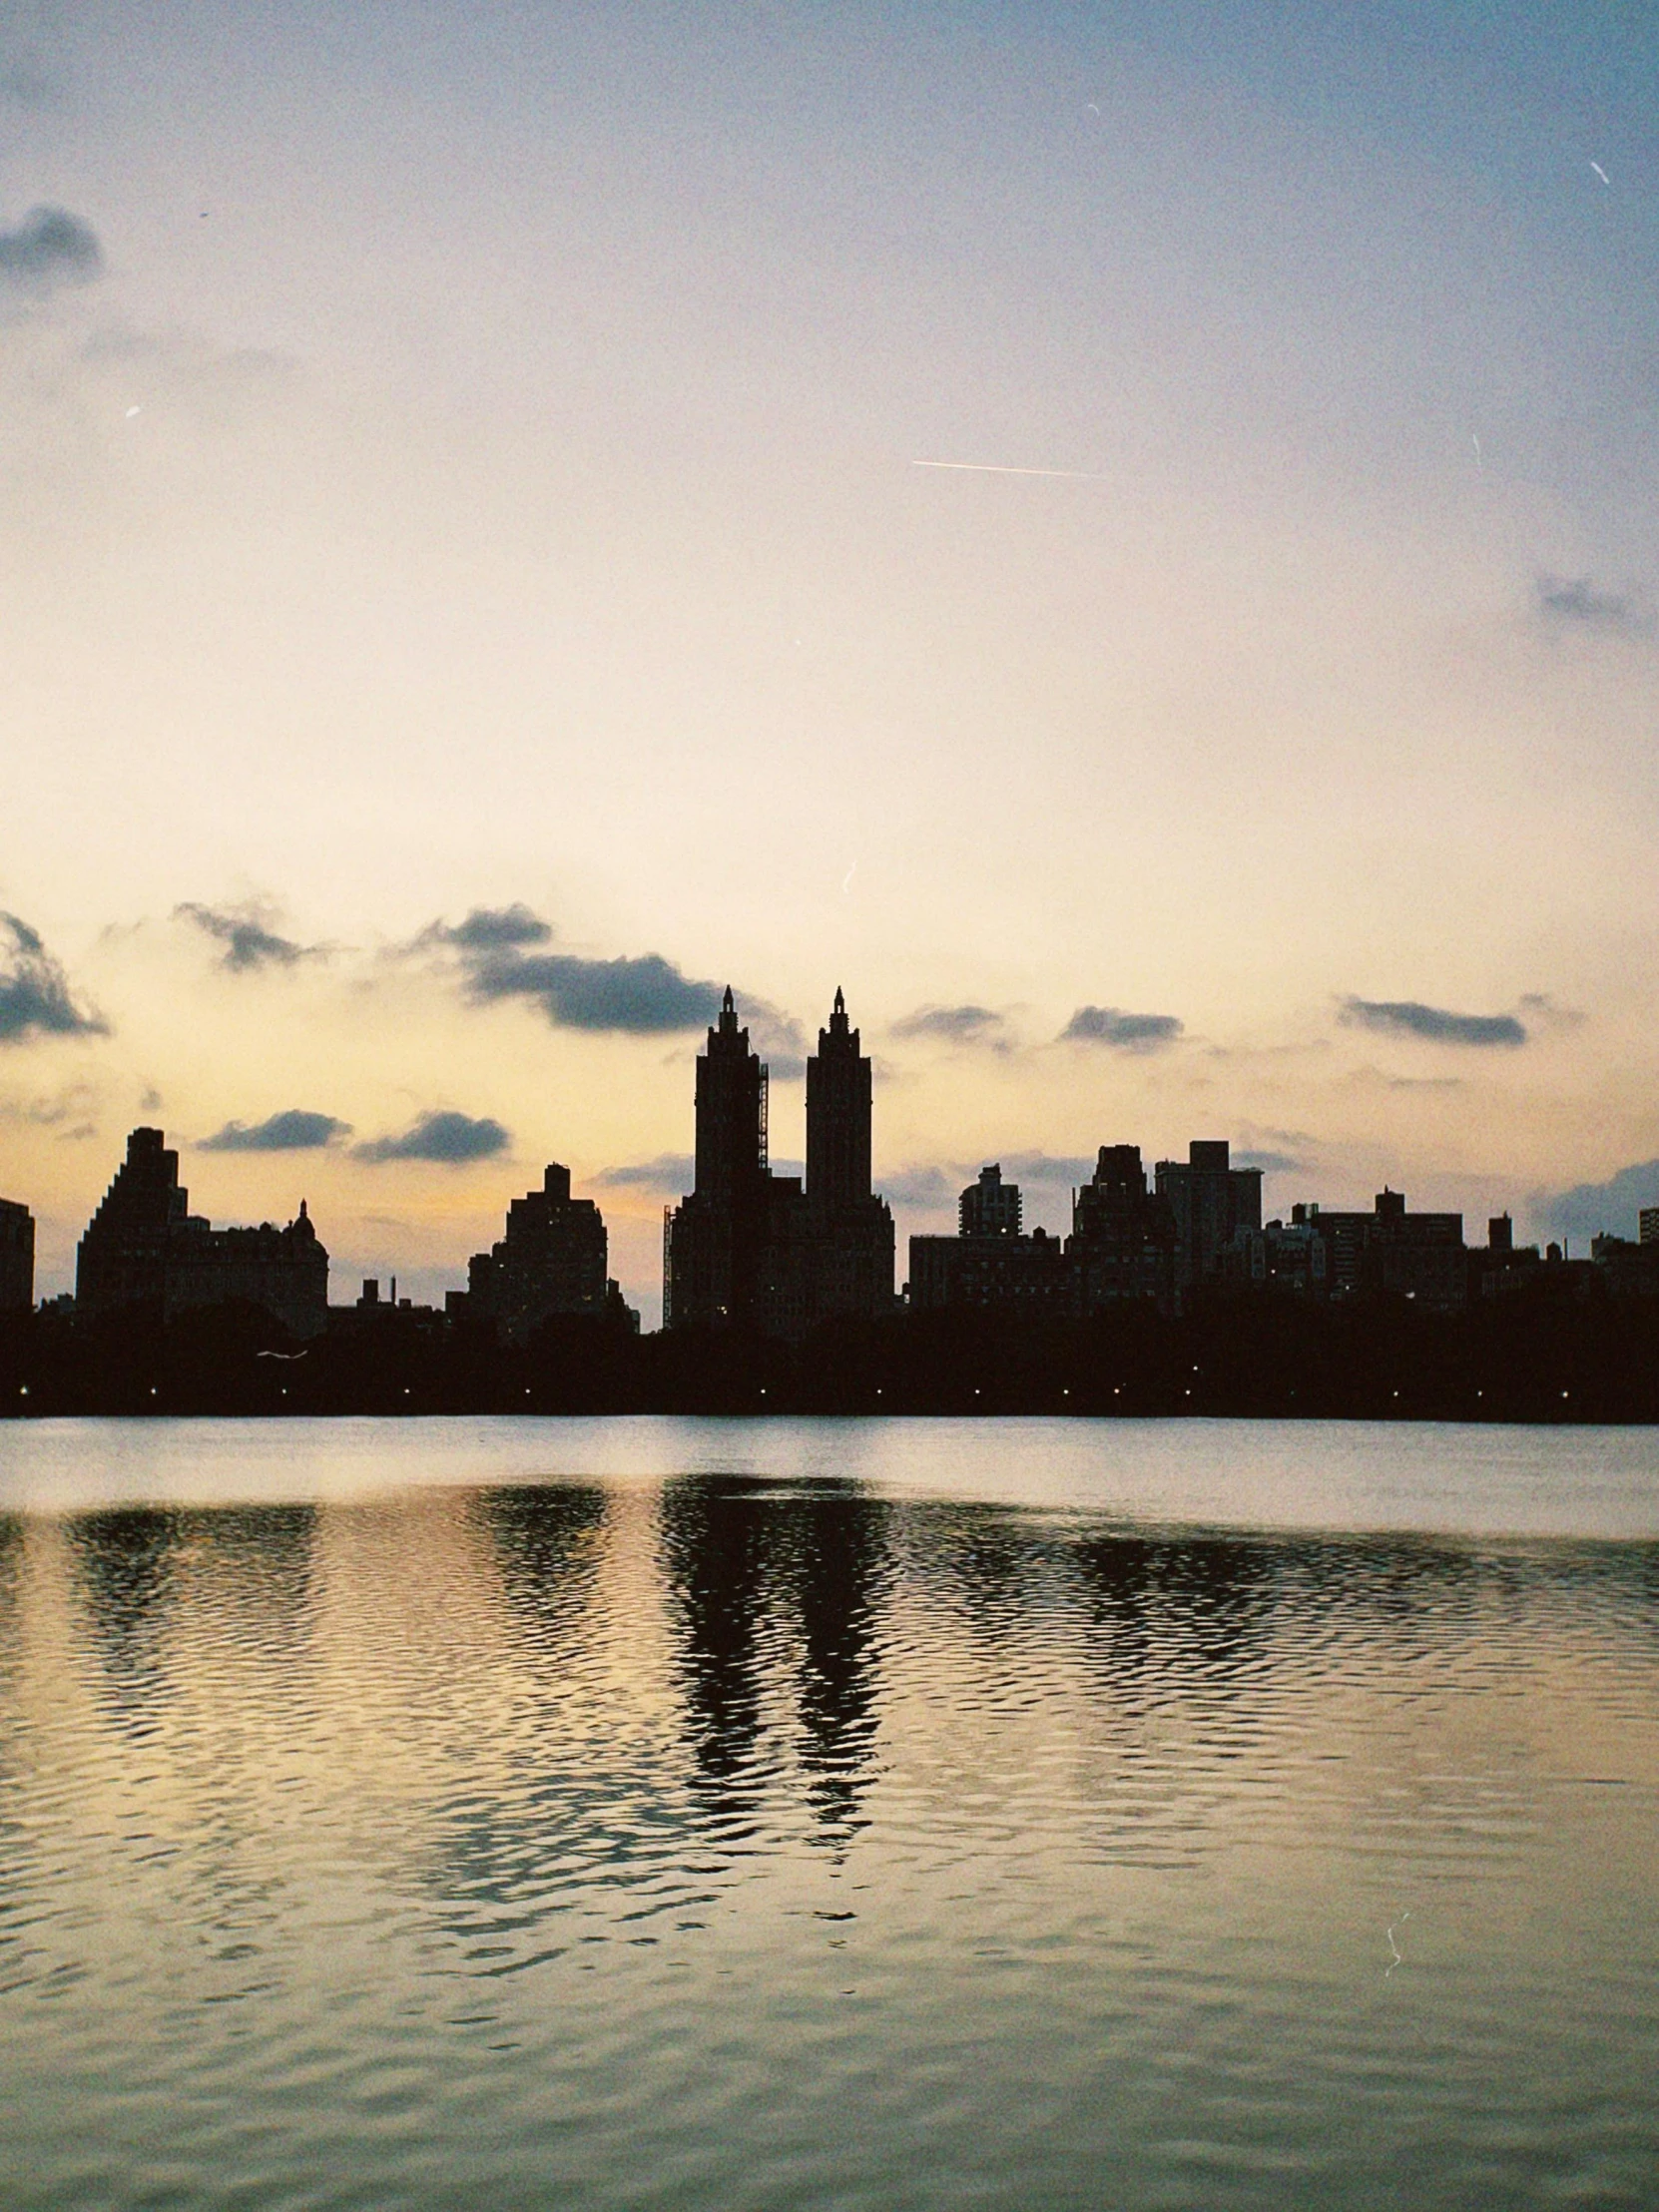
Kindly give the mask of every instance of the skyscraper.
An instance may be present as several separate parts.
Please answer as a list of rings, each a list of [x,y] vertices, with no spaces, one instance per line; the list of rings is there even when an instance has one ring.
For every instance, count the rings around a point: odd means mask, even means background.
[[[739,1025],[732,988],[726,987],[719,1015],[695,1067],[695,1187],[665,1218],[664,1326],[757,1325],[762,1264],[773,1208],[767,1168],[768,1072],[751,1048],[748,1028]]]
[[[871,1071],[837,989],[830,1019],[807,1068],[807,1180],[774,1175],[768,1169],[768,1071],[752,1050],[729,987],[696,1068],[696,1187],[665,1217],[664,1326],[739,1325],[777,1335],[800,1336],[822,1319],[842,1314],[878,1315],[892,1309],[893,1232],[890,1211],[871,1191]]]
[[[872,1070],[870,1061],[860,1053],[860,1033],[848,1025],[843,992],[836,987],[829,1028],[819,1030],[818,1053],[807,1064],[807,1192],[816,1207],[828,1212],[868,1201],[871,1191]]]
[[[0,1200],[0,1312],[30,1311],[33,1301],[35,1244],[35,1222],[27,1207],[17,1202]]]
[[[819,1031],[818,1052],[807,1063],[807,1121],[808,1319],[813,1322],[837,1315],[876,1317],[892,1310],[894,1232],[890,1209],[871,1191],[872,1068],[861,1052],[859,1031],[849,1027],[842,990],[836,987],[829,1027]]]

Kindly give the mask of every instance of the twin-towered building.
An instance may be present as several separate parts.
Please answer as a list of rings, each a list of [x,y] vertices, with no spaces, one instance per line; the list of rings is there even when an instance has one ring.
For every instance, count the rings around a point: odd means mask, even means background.
[[[737,1326],[794,1338],[836,1316],[878,1317],[892,1312],[894,1236],[891,1212],[871,1188],[871,1067],[837,988],[830,1017],[807,1066],[807,1178],[773,1175],[769,1163],[769,1074],[740,1024],[730,987],[697,1064],[695,1189],[665,1214],[664,1327]]]
[[[1023,1233],[1021,1194],[993,1163],[960,1195],[957,1237],[912,1236],[905,1304],[916,1313],[970,1307],[1051,1319],[1080,1318],[1132,1303],[1175,1316],[1207,1289],[1274,1291],[1323,1302],[1382,1295],[1443,1313],[1524,1287],[1543,1263],[1534,1249],[1513,1249],[1506,1216],[1493,1223],[1485,1251],[1465,1250],[1460,1214],[1408,1212],[1403,1195],[1384,1189],[1371,1213],[1297,1205],[1289,1221],[1262,1222],[1262,1170],[1234,1164],[1227,1142],[1202,1140],[1147,1173],[1137,1145],[1101,1146],[1091,1178],[1073,1193],[1070,1234]],[[796,1340],[836,1317],[877,1320],[895,1313],[893,1216],[871,1183],[872,1071],[839,989],[806,1070],[806,1178],[772,1174],[769,1161],[769,1078],[728,988],[695,1070],[695,1188],[664,1216],[664,1320],[666,1328],[733,1327]],[[76,1310],[91,1316],[144,1305],[170,1320],[190,1309],[241,1301],[266,1309],[301,1340],[328,1328],[328,1259],[303,1204],[287,1226],[218,1229],[193,1214],[162,1130],[141,1127],[78,1249]],[[601,1317],[638,1326],[608,1272],[608,1237],[598,1206],[572,1195],[569,1169],[554,1162],[539,1189],[512,1202],[501,1241],[472,1259],[468,1291],[449,1294],[448,1318],[486,1324],[499,1339],[522,1346],[555,1317]],[[1592,1247],[1593,1274],[1615,1292],[1659,1296],[1659,1207],[1643,1213],[1639,1246],[1603,1236]],[[0,1309],[27,1308],[33,1294],[34,1224],[25,1207],[0,1201]]]

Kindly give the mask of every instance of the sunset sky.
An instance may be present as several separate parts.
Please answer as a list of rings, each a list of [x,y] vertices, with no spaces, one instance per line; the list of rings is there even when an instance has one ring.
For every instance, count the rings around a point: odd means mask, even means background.
[[[905,1232],[950,1225],[956,1187],[998,1157],[1050,1228],[1099,1143],[1139,1141],[1149,1161],[1219,1135],[1268,1168],[1267,1204],[1368,1202],[1378,1187],[1575,1239],[1659,1200],[1659,8],[1433,1],[1369,6],[419,4],[23,5],[0,8],[0,1181],[40,1217],[40,1295],[71,1285],[74,1244],[139,1120],[166,1127],[198,1209],[220,1222],[289,1218],[303,1194],[333,1257],[336,1302],[368,1272],[438,1295],[555,1157],[606,1210],[615,1274],[656,1323],[662,1204],[687,1186],[694,1056],[718,986],[730,980],[771,1064],[774,1162],[804,1152],[801,1061],[838,983],[876,1061],[875,1164]]]

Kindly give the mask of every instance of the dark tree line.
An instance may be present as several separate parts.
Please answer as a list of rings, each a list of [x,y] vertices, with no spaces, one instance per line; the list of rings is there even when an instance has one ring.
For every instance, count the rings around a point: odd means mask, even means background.
[[[526,1347],[501,1346],[487,1329],[394,1310],[301,1346],[262,1309],[237,1304],[199,1310],[169,1322],[145,1308],[91,1319],[53,1311],[0,1322],[0,1410],[15,1417],[67,1413],[659,1412],[1210,1414],[1315,1417],[1631,1421],[1659,1420],[1659,1301],[1523,1293],[1447,1318],[1383,1300],[1326,1307],[1263,1295],[1203,1302],[1180,1320],[1128,1305],[1080,1322],[1028,1321],[983,1312],[941,1313],[828,1326],[802,1344],[697,1330],[642,1336],[600,1320],[549,1323]]]

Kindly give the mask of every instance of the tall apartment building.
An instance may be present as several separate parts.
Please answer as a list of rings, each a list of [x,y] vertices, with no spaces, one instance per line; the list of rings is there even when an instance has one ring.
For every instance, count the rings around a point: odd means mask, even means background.
[[[1176,1303],[1178,1232],[1175,1214],[1167,1198],[1149,1191],[1138,1145],[1100,1146],[1094,1177],[1073,1194],[1073,1222],[1067,1250],[1078,1276],[1079,1309],[1089,1313],[1125,1300],[1151,1300],[1163,1313],[1173,1312]]]
[[[839,990],[807,1071],[807,1179],[772,1175],[768,1163],[768,1071],[752,1049],[729,987],[697,1065],[695,1189],[665,1215],[664,1326],[735,1325],[795,1337],[834,1314],[879,1315],[892,1306],[893,1231],[890,1211],[871,1189],[871,1071]]]
[[[1168,1204],[1175,1226],[1175,1286],[1178,1299],[1183,1299],[1196,1288],[1223,1277],[1223,1257],[1241,1232],[1261,1233],[1262,1170],[1233,1168],[1228,1140],[1191,1142],[1187,1162],[1160,1161],[1155,1168],[1156,1194]]]
[[[29,1208],[19,1203],[0,1199],[0,1313],[32,1310],[33,1303],[35,1246],[35,1223]]]
[[[510,1203],[502,1241],[470,1260],[465,1312],[493,1323],[504,1341],[523,1345],[546,1320],[556,1316],[603,1315],[611,1304],[620,1305],[620,1293],[608,1278],[608,1239],[600,1209],[589,1199],[572,1199],[570,1169],[556,1162],[545,1168],[543,1188]]]

